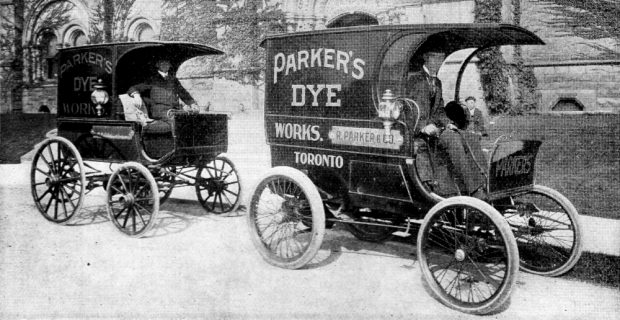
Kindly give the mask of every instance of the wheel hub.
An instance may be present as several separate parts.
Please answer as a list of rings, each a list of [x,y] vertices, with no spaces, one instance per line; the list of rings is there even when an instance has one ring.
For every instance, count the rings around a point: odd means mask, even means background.
[[[457,249],[454,255],[456,260],[460,262],[464,261],[466,256],[466,254],[465,250],[461,249]]]
[[[132,194],[134,193],[128,193],[122,196],[121,196],[119,200],[122,206],[123,204],[124,208],[128,208],[132,206],[135,202],[135,196]]]
[[[47,187],[57,186],[59,183],[60,178],[59,178],[57,174],[53,174],[53,172],[45,181]]]

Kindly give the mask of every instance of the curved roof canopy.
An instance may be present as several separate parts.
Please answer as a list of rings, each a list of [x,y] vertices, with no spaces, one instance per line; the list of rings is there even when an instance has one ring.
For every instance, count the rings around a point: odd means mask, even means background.
[[[415,33],[420,35],[420,41],[434,36],[443,38],[447,51],[452,52],[462,49],[507,45],[539,45],[544,43],[537,35],[521,27],[508,24],[417,24],[415,25],[386,25],[360,26],[340,28],[336,28],[314,31],[274,35],[265,37],[261,45],[265,46],[265,41],[286,38],[304,37],[315,35],[325,35],[343,33],[390,33],[399,39],[398,33],[404,35]]]

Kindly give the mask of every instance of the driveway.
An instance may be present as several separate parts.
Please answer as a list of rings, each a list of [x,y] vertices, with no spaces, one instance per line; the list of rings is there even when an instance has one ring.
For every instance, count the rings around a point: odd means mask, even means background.
[[[0,166],[3,181],[0,185],[0,318],[7,318],[256,318],[284,319],[295,318],[391,318],[420,318],[428,316],[442,318],[475,319],[480,317],[461,314],[442,305],[432,298],[422,282],[414,246],[393,242],[374,244],[359,241],[339,228],[328,232],[321,250],[308,269],[285,270],[270,266],[255,252],[248,235],[243,210],[228,216],[218,216],[206,213],[193,198],[193,190],[175,190],[170,201],[164,204],[152,236],[141,239],[128,238],[116,231],[106,217],[103,190],[97,190],[87,196],[79,221],[73,226],[59,226],[46,221],[35,208],[30,194],[27,165]],[[620,312],[620,294],[618,290],[561,278],[547,278],[521,273],[510,304],[502,313],[491,316],[495,319],[552,319],[615,318]],[[236,156],[236,160],[245,178],[245,191],[249,190],[267,165],[269,160]]]

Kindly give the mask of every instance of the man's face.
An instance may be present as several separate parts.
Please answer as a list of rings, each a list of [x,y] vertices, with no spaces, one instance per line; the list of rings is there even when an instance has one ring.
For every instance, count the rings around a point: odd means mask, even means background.
[[[475,107],[475,101],[472,99],[466,101],[466,104],[469,110],[473,110]]]
[[[445,54],[440,52],[429,52],[425,53],[423,57],[424,57],[425,65],[432,76],[436,76],[445,58]]]
[[[171,67],[171,63],[165,60],[160,60],[162,61],[158,61],[156,65],[158,70],[162,72],[167,73]]]

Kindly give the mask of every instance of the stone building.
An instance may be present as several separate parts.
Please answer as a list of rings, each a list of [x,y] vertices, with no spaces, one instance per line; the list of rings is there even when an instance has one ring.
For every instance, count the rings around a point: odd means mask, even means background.
[[[555,30],[544,23],[554,18],[548,7],[555,5],[553,0],[521,0],[521,24],[539,35],[550,45],[543,48],[524,48],[525,63],[533,67],[538,80],[538,110],[544,112],[555,111],[620,112],[620,95],[617,84],[620,79],[620,52],[617,38],[587,40],[571,34],[569,30]],[[56,112],[56,66],[53,58],[59,48],[81,45],[91,42],[99,26],[92,23],[99,0],[31,0],[27,9],[23,40],[25,55],[23,103],[10,103],[9,94],[3,94],[0,103],[0,112],[37,112],[42,105],[47,105],[52,112]],[[305,31],[358,23],[378,24],[459,23],[474,22],[475,0],[281,0],[272,0],[287,16],[288,31]],[[234,111],[245,108],[259,108],[262,104],[262,91],[260,87],[251,87],[206,75],[202,77],[189,77],[182,80],[199,102],[212,104],[213,109]],[[162,0],[136,0],[123,23],[116,26],[114,38],[125,41],[139,41],[158,39],[163,15]],[[462,95],[471,95],[481,98],[482,92],[477,69],[473,63],[466,69],[461,90]],[[444,81],[444,95],[454,91],[454,79],[449,77],[460,64],[459,55],[449,57],[439,77]],[[514,0],[501,0],[503,4],[502,18],[509,23],[514,19],[513,8]],[[11,10],[12,0],[0,0],[0,14]],[[0,78],[7,76],[7,61],[0,61]],[[504,51],[507,62],[512,63],[512,52],[509,48]],[[8,32],[1,29],[0,34]]]

